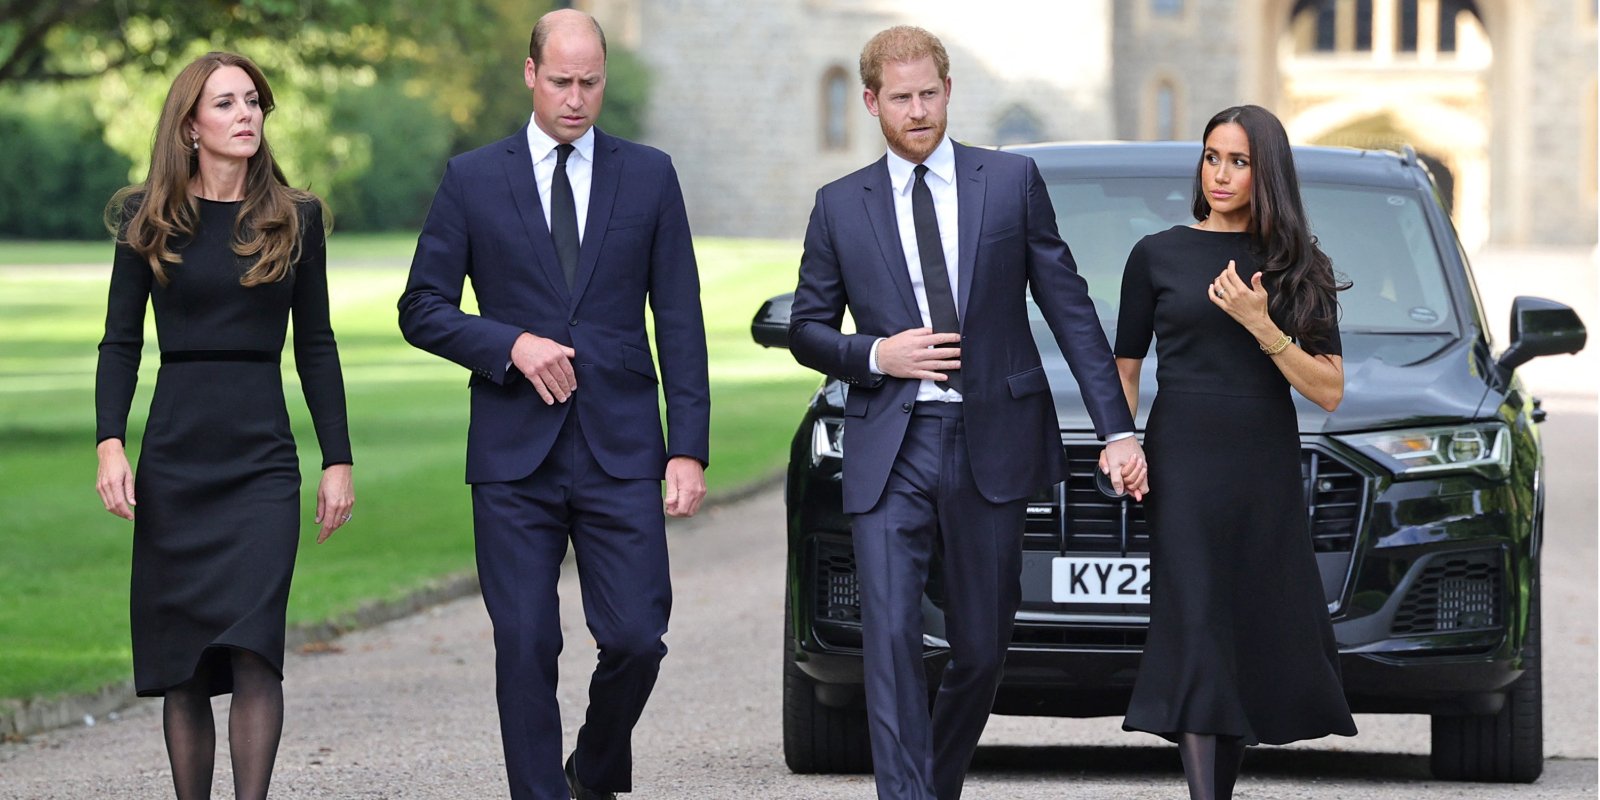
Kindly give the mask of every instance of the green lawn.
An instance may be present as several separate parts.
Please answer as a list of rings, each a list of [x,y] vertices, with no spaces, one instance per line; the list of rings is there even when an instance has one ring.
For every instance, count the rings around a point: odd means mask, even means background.
[[[130,675],[127,612],[130,524],[105,513],[94,491],[93,373],[104,308],[110,247],[102,244],[0,242],[0,698],[22,698],[91,690]],[[301,451],[306,523],[289,613],[291,624],[335,618],[371,600],[398,597],[433,579],[473,567],[469,494],[462,482],[467,403],[465,370],[405,345],[395,327],[395,308],[415,237],[335,234],[330,240],[333,312],[345,367],[356,465],[357,521],[320,547],[311,520],[319,458],[293,370],[284,365],[289,405]],[[748,324],[761,299],[793,288],[799,247],[789,242],[702,239],[697,242],[710,347],[713,400],[711,489],[714,494],[772,474],[781,467],[796,420],[818,379],[781,351],[763,350],[749,341]],[[130,455],[135,455],[155,375],[156,351],[152,321],[130,428]],[[774,520],[769,535],[780,535],[781,520]]]

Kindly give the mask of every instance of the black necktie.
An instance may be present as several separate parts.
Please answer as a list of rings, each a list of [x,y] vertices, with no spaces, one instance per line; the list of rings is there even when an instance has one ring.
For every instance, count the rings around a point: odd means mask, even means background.
[[[926,296],[933,329],[936,333],[959,332],[960,328],[956,307],[945,262],[944,253],[931,192],[925,181],[926,165],[915,166],[915,181],[912,194],[913,219]],[[950,380],[936,383],[940,388],[961,391],[959,370],[945,370]]]
[[[573,287],[578,263],[579,237],[574,195],[566,170],[567,158],[575,148],[570,144],[559,144],[556,149],[558,158],[553,177],[550,196],[551,200],[550,218],[552,239],[569,289]]]

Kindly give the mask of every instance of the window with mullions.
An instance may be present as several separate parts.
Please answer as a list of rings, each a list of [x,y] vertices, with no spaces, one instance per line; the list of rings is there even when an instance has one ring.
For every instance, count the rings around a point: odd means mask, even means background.
[[[848,115],[850,99],[850,82],[848,74],[843,67],[833,66],[824,74],[822,90],[822,146],[824,150],[844,150],[848,148]]]

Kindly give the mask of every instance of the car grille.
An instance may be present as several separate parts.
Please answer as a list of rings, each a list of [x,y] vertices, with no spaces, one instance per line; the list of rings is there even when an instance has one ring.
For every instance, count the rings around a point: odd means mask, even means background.
[[[1122,545],[1123,513],[1127,513],[1128,553],[1148,553],[1149,537],[1141,503],[1124,503],[1104,497],[1093,486],[1093,470],[1097,468],[1099,445],[1067,445],[1071,479],[1028,503],[1023,549],[1054,552],[1061,549],[1062,512],[1071,522],[1067,549],[1074,552],[1120,552]],[[1312,446],[1302,450],[1302,468],[1310,511],[1308,526],[1317,553],[1351,552],[1366,501],[1364,477],[1330,454]],[[819,535],[810,539],[810,577],[814,620],[827,626],[836,645],[857,646],[861,612],[852,540],[845,536]],[[1082,627],[1019,624],[1013,637],[1016,644],[1137,647],[1143,644],[1143,625],[1106,627],[1085,632]],[[1444,608],[1452,624],[1476,619],[1470,612],[1479,609],[1469,587],[1442,573],[1437,579],[1425,577],[1414,586],[1405,608]],[[928,592],[938,605],[943,598],[938,574],[929,578]],[[1435,586],[1430,595],[1423,592],[1424,585]],[[1401,633],[1398,617],[1395,632]]]
[[[1499,549],[1440,554],[1430,557],[1402,601],[1391,626],[1391,634],[1398,636],[1490,630],[1501,626],[1500,612],[1502,587],[1501,570],[1502,559]]]
[[[860,605],[854,554],[850,541],[818,538],[813,540],[815,551],[814,565],[815,619],[859,625],[861,621]]]
[[[1064,486],[1059,485],[1028,501],[1024,549],[1039,551],[1112,552],[1149,553],[1149,534],[1142,503],[1124,503],[1105,497],[1093,485],[1101,446],[1097,444],[1066,444],[1070,475]],[[1353,548],[1365,502],[1366,482],[1360,473],[1330,454],[1313,446],[1302,449],[1301,463],[1309,515],[1308,528],[1316,553],[1349,553]],[[1127,513],[1127,542],[1123,544],[1123,512]],[[1063,546],[1063,526],[1067,540]]]

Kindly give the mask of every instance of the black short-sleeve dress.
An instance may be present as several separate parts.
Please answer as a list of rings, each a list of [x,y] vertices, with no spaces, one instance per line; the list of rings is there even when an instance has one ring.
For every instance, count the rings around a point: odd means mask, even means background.
[[[1250,744],[1288,742],[1356,732],[1341,686],[1336,645],[1307,527],[1297,420],[1288,382],[1248,332],[1207,298],[1209,283],[1233,260],[1246,283],[1255,271],[1249,233],[1214,232],[1179,226],[1144,238],[1132,249],[1124,276],[1115,351],[1119,358],[1144,358],[1154,335],[1157,351],[1157,391],[1145,433],[1151,493],[1145,503],[1151,534],[1152,582],[1149,632],[1124,727],[1176,739],[1181,732],[1235,736]],[[1338,330],[1333,327],[1301,345],[1313,353],[1340,354]]]
[[[282,672],[286,607],[300,530],[300,472],[286,408],[279,362],[292,315],[295,360],[325,465],[351,462],[342,376],[330,320],[321,207],[316,201],[300,204],[301,248],[290,275],[277,282],[245,288],[239,281],[252,262],[232,252],[233,228],[241,203],[199,200],[196,234],[175,246],[183,261],[167,266],[168,283],[156,281],[149,265],[124,243],[116,249],[96,382],[97,440],[126,439],[126,421],[137,379],[147,302],[153,306],[162,361],[136,467],[130,616],[136,692],[141,696],[158,696],[195,676],[203,660],[209,668],[211,695],[232,692],[228,649],[252,650]]]

